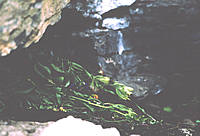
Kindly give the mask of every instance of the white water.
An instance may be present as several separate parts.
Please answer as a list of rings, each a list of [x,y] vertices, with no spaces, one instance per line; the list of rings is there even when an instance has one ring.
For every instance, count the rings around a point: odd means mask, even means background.
[[[96,7],[96,11],[101,15],[104,13],[108,12],[109,10],[114,9],[121,6],[129,6],[135,2],[137,1],[135,0],[103,0],[99,3],[98,4],[99,0],[94,0],[94,3],[97,3],[94,5],[99,5]],[[91,6],[92,8],[92,5]]]
[[[123,33],[120,31],[118,31],[119,38],[118,41],[118,45],[117,46],[119,55],[121,55],[125,49],[123,39]]]
[[[115,18],[107,18],[103,20],[102,26],[107,28],[110,29],[114,30],[123,29],[129,27],[130,23],[131,22],[127,19],[129,18],[123,17],[125,18],[119,18],[113,17]]]

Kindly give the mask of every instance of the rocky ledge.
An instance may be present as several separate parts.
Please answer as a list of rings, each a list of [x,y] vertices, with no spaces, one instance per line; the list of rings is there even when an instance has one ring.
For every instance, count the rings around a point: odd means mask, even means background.
[[[14,120],[6,121],[0,121],[0,136],[54,136],[58,135],[59,136],[85,136],[111,136],[121,136],[116,128],[109,128],[103,129],[100,125],[96,125],[90,122],[79,119],[72,116],[68,116],[67,118],[64,118],[57,121],[51,121],[44,123],[28,121],[12,121]]]

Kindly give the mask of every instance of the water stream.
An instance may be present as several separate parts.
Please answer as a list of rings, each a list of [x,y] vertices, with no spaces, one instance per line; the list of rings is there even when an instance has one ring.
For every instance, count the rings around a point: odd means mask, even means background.
[[[123,39],[123,33],[120,31],[118,31],[118,33],[119,37],[117,46],[119,55],[123,55],[122,54],[125,49]]]
[[[130,47],[125,44],[127,39],[124,39],[124,37],[123,32],[119,31],[115,32],[117,33],[115,39],[117,41],[115,45],[117,54],[113,54],[113,55],[107,57],[99,56],[98,59],[99,64],[103,71],[106,76],[109,76],[121,83],[125,84],[127,86],[134,88],[134,91],[133,96],[136,97],[143,98],[149,94],[156,95],[163,91],[166,83],[166,80],[161,76],[151,72],[150,64],[149,63],[145,61],[146,57],[141,55],[134,51],[130,49]]]

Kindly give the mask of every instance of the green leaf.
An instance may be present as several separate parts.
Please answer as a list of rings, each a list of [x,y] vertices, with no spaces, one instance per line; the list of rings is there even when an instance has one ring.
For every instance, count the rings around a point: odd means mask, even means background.
[[[107,85],[110,83],[110,77],[102,76],[103,75],[98,75],[93,77],[95,78],[95,79],[100,81],[101,82],[102,82]]]
[[[56,96],[58,104],[61,105],[61,94],[57,93],[56,92]]]
[[[46,108],[47,110],[55,108],[52,106],[46,106]]]
[[[53,105],[53,102],[49,101],[48,98],[44,98],[42,99],[44,103],[44,104],[51,105]]]
[[[114,104],[112,105],[115,109],[116,108],[122,111],[129,111],[130,109],[125,106],[126,105],[118,104]]]
[[[59,84],[63,84],[65,78],[62,76],[58,77],[55,77],[53,81],[54,81],[56,85],[56,83]]]
[[[70,81],[66,81],[68,82],[63,86],[67,88],[70,84]]]
[[[39,109],[44,110],[53,109],[55,107],[51,106],[45,105],[40,105]]]
[[[130,96],[134,90],[132,87],[129,87],[116,81],[115,81],[113,85],[114,87],[118,89],[125,95]]]
[[[48,74],[51,74],[51,70],[46,66],[42,65],[43,64],[39,63],[39,67],[40,65],[44,70],[48,72]]]
[[[65,81],[64,80],[64,77],[62,76],[57,78],[59,79],[58,80],[61,82]]]
[[[168,112],[172,112],[172,108],[168,106],[166,107],[165,108],[164,106],[163,111]]]
[[[30,107],[32,105],[30,101],[28,100],[26,100],[26,102]]]
[[[125,100],[129,100],[129,98],[127,94],[122,91],[120,90],[122,89],[116,88],[116,93],[120,98]]]
[[[87,97],[85,98],[90,97],[86,94],[83,94],[79,92],[73,91],[74,94],[81,97]]]
[[[56,91],[61,92],[62,90],[62,88],[60,87],[55,87]]]
[[[42,110],[46,108],[42,105],[40,105],[39,109],[43,109]]]
[[[194,122],[199,123],[200,123],[200,120],[197,120]]]
[[[95,110],[96,109],[91,106],[85,103],[83,103],[90,111],[94,112]]]
[[[145,123],[146,122],[150,119],[147,117],[144,118],[141,118],[140,121],[141,122]]]
[[[84,69],[82,66],[74,62],[72,62],[72,67],[76,69],[76,70],[83,71]]]
[[[47,75],[48,77],[51,73],[50,69],[46,66],[43,65],[39,63],[35,65],[34,66],[34,71],[43,78],[47,79]]]
[[[65,73],[66,72],[53,64],[51,64],[52,68],[56,71],[61,73]]]
[[[111,91],[113,90],[103,89],[103,91],[110,93],[113,95],[115,95],[115,92]]]
[[[88,77],[92,79],[93,77],[92,73],[91,75],[86,69],[85,72],[86,73]]]

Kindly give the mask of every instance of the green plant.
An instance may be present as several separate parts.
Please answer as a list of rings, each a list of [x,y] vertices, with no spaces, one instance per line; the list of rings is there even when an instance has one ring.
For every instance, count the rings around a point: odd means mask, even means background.
[[[24,108],[30,110],[50,110],[67,112],[71,111],[75,111],[79,113],[88,114],[92,116],[98,116],[101,120],[109,122],[120,122],[143,123],[154,124],[159,123],[155,119],[146,113],[142,108],[135,104],[131,107],[125,105],[124,101],[130,101],[129,97],[135,89],[126,86],[116,81],[111,82],[111,78],[100,75],[95,76],[91,74],[85,69],[80,65],[65,58],[54,57],[44,62],[36,62],[33,67],[34,73],[22,80],[20,86],[15,86],[15,90],[13,95],[19,98],[20,108]],[[110,114],[109,116],[105,116],[104,113]],[[105,99],[105,97],[109,97],[111,99]],[[5,104],[1,102],[1,107]],[[116,98],[115,102],[111,101]]]

